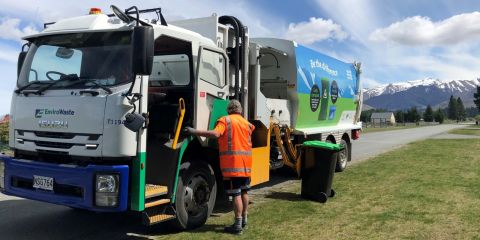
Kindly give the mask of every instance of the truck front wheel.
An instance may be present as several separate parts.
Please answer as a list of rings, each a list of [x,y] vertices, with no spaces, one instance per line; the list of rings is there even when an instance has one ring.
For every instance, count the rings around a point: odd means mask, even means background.
[[[178,183],[176,194],[176,200],[175,205],[177,217],[175,223],[176,226],[181,229],[192,229],[204,225],[213,210],[215,203],[217,191],[217,186],[214,172],[209,164],[200,161],[198,162],[187,162],[182,164],[180,170],[180,177]]]

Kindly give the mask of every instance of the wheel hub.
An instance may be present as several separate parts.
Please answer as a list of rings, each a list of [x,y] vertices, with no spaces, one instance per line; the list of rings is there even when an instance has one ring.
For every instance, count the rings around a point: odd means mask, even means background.
[[[208,202],[210,198],[210,189],[208,184],[206,180],[201,176],[198,175],[191,178],[187,185],[185,189],[185,208],[189,214],[194,216],[199,214],[203,209],[207,207]]]

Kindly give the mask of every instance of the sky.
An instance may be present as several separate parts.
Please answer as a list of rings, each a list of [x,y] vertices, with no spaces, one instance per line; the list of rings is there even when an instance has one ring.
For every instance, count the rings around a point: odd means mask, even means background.
[[[241,20],[243,24],[249,27],[250,37],[273,37],[290,39],[346,62],[362,61],[362,77],[363,87],[374,87],[384,84],[414,80],[430,77],[443,80],[464,79],[474,79],[480,77],[480,14],[480,1],[462,0],[300,0],[293,1],[255,0],[143,0],[135,3],[140,9],[160,7],[167,21],[209,16],[214,13],[218,15],[232,15]],[[59,1],[47,0],[37,1],[15,0],[0,0],[0,90],[0,114],[9,112],[11,95],[16,85],[17,58],[23,43],[21,37],[41,31],[45,22],[53,22],[67,17],[85,15],[91,7],[98,7],[109,13],[109,5],[113,4],[123,9],[130,7],[133,2],[124,0],[110,1]]]

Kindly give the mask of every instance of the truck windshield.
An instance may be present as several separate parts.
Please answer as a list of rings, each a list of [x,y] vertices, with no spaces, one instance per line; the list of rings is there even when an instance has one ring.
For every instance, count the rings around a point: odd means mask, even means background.
[[[34,89],[44,87],[45,84],[52,83],[64,78],[69,75],[74,75],[89,81],[78,81],[78,84],[72,84],[67,81],[52,85],[52,88],[96,88],[100,86],[112,86],[127,83],[131,81],[133,77],[131,65],[131,31],[116,32],[77,33],[47,36],[41,37],[34,40],[31,45],[18,79],[18,88],[25,87]]]

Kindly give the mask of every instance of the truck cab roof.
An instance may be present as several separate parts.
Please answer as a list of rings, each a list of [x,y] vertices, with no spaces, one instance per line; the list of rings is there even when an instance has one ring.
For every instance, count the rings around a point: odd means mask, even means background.
[[[24,40],[32,39],[43,36],[62,34],[85,32],[121,31],[127,31],[132,29],[135,25],[131,23],[126,23],[115,17],[110,17],[105,14],[90,14],[92,15],[79,16],[60,20],[52,24],[47,25],[45,29],[39,33],[23,37]],[[170,24],[167,27],[158,23],[151,22],[150,25],[155,29],[155,37],[167,33],[168,35],[179,36],[184,39],[188,39],[193,42],[196,41],[203,45],[217,46],[212,40],[203,36],[198,33]]]

